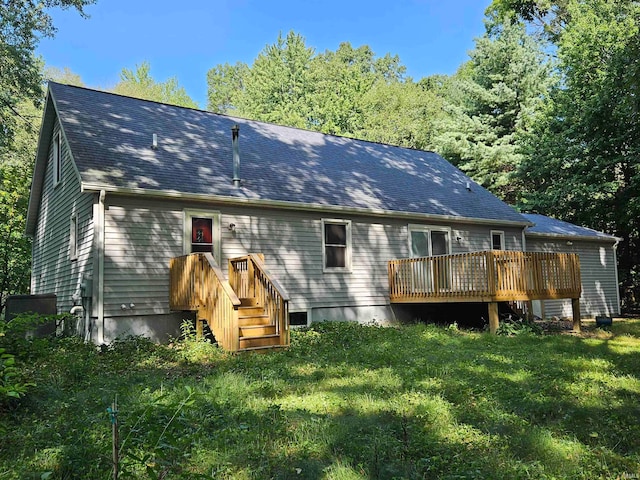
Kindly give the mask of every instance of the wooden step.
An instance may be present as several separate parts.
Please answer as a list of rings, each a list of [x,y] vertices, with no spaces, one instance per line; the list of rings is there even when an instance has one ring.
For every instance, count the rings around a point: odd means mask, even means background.
[[[247,316],[257,315],[261,315],[265,314],[265,310],[264,307],[260,306],[252,306],[246,307],[240,306],[238,309],[238,315],[242,317]]]
[[[237,351],[240,352],[247,352],[266,353],[270,351],[281,349],[286,347],[283,346],[278,344],[279,345],[274,345],[255,347],[242,348]]]
[[[238,316],[238,322],[240,327],[251,326],[261,326],[270,325],[272,322],[268,315],[260,315]]]
[[[279,346],[279,334],[271,334],[269,335],[265,335],[254,337],[241,337],[239,343],[239,348],[242,349],[261,347]]]
[[[251,297],[249,298],[239,298],[239,299],[241,303],[241,307],[249,307],[258,306],[258,300],[255,298]]]
[[[239,330],[239,334],[241,338],[258,337],[268,335],[272,335],[276,333],[276,329],[275,325],[251,325],[249,326],[241,326]]]

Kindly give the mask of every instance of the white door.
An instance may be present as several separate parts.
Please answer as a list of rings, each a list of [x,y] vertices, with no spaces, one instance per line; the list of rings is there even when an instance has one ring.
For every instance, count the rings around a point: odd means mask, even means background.
[[[440,227],[417,225],[409,225],[409,238],[411,258],[426,257],[442,255],[446,255],[450,253],[450,230],[445,227]],[[448,282],[449,274],[447,268],[441,268],[434,272],[432,261],[426,261],[413,264],[411,274],[412,280],[411,284],[414,291],[429,293],[433,291],[436,287],[440,289],[448,286]],[[444,265],[439,263],[441,267]]]

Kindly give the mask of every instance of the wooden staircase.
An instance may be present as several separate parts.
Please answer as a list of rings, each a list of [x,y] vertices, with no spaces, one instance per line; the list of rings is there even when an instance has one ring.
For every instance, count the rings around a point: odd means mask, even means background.
[[[240,299],[241,305],[238,309],[239,341],[239,350],[253,350],[269,348],[280,347],[280,337],[276,329],[276,325],[272,322],[270,317],[264,306],[252,305],[254,299]]]
[[[222,272],[210,253],[197,253],[172,259],[170,263],[170,306],[171,310],[196,311],[197,333],[201,336],[203,321],[208,324],[220,347],[231,352],[261,350],[285,347],[289,345],[288,297],[280,285],[273,278],[266,268],[263,254],[251,254],[229,260],[229,282],[224,278]]]

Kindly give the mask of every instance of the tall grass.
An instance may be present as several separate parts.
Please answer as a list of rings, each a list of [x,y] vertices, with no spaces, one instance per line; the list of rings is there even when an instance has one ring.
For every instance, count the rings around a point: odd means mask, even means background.
[[[0,445],[0,479],[46,478],[53,479],[111,479],[111,426],[106,409],[118,394],[122,478],[313,479],[532,478],[537,479],[566,478],[579,479],[640,477],[640,321],[614,324],[613,332],[582,337],[522,335],[506,337],[419,325],[396,328],[365,327],[349,323],[324,323],[293,332],[290,349],[266,354],[227,355],[211,344],[191,339],[160,347],[140,338],[124,339],[103,352],[72,339],[58,339],[18,366],[35,384],[23,399],[4,405],[0,415],[5,433]]]

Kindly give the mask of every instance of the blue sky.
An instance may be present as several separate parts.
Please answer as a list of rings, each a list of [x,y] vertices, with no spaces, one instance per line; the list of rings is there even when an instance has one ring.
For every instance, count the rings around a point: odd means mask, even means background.
[[[51,10],[58,31],[54,39],[42,39],[37,51],[48,65],[60,68],[67,67],[79,75],[88,86],[107,88],[116,84],[123,66],[131,69],[145,60],[150,62],[152,76],[159,82],[175,76],[187,92],[202,108],[206,108],[206,72],[216,64],[242,61],[250,65],[264,47],[275,42],[278,34],[293,30],[305,37],[307,45],[318,51],[335,50],[341,42],[349,41],[353,46],[369,45],[377,55],[398,54],[410,77],[417,79],[436,73],[452,74],[460,64],[468,59],[467,52],[475,47],[473,40],[484,33],[483,17],[490,0],[371,0],[367,1],[331,0],[185,0],[181,1],[155,0],[100,0],[86,9],[90,19],[82,19],[75,11]]]

